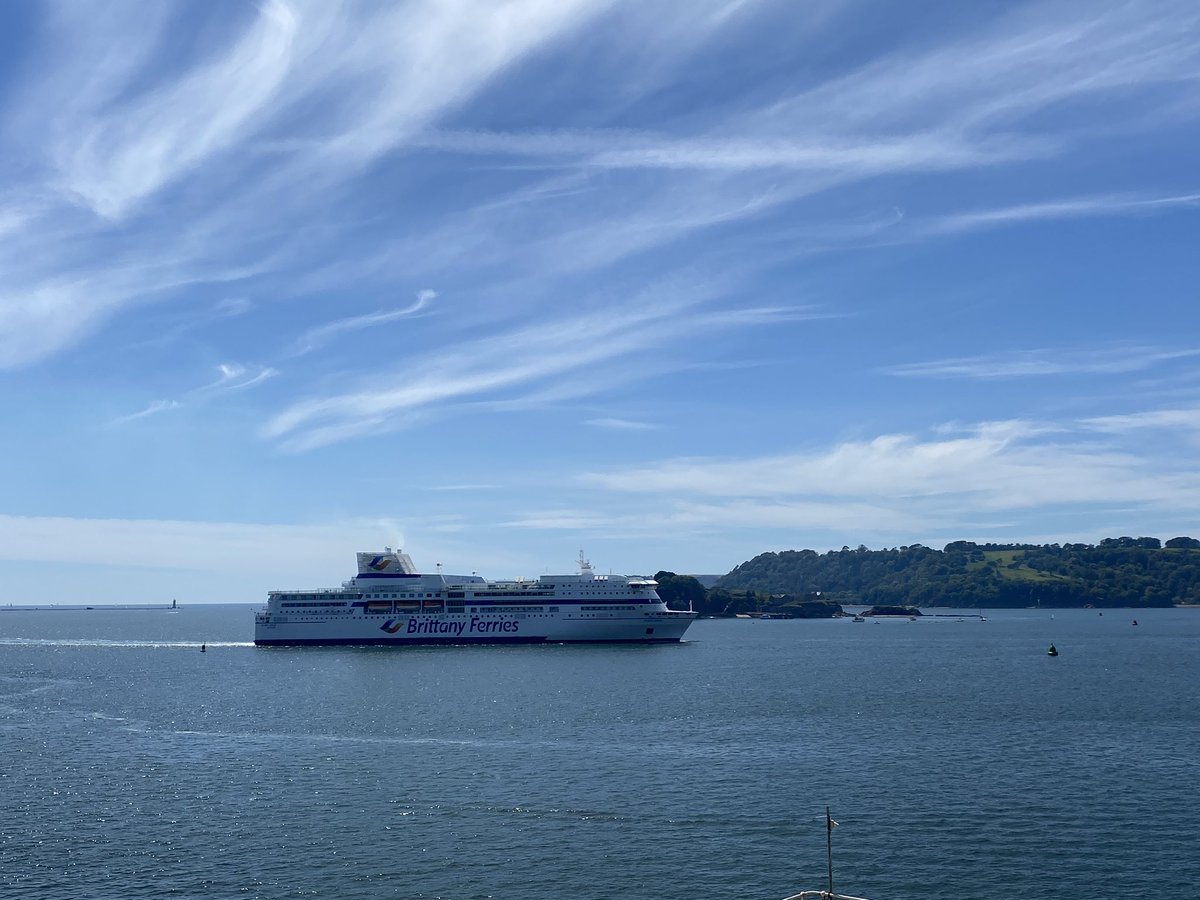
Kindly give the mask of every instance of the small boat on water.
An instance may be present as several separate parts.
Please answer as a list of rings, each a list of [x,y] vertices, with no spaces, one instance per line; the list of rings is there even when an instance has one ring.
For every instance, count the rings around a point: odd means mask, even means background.
[[[832,819],[828,807],[826,813],[827,843],[828,877],[827,890],[806,890],[788,897],[783,900],[865,900],[865,898],[857,897],[834,892],[833,887],[832,840],[832,829],[839,824]]]
[[[1048,649],[1047,652],[1048,655],[1053,657],[1058,655],[1058,652],[1054,644],[1051,644]]]
[[[864,622],[865,620],[863,616],[859,615],[855,615],[852,621],[855,622]]]

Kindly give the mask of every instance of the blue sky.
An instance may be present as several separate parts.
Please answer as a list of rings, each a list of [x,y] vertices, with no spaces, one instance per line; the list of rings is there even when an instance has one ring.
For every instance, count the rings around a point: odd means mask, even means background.
[[[977,2],[499,0],[394,3],[4,3],[0,13],[0,389],[5,435],[0,481],[0,602],[255,602],[268,588],[332,586],[351,573],[353,551],[402,544],[420,566],[504,577],[566,571],[581,548],[601,571],[722,573],[763,550],[981,541],[1095,541],[1111,535],[1200,535],[1200,281],[1200,9],[1192,2]]]

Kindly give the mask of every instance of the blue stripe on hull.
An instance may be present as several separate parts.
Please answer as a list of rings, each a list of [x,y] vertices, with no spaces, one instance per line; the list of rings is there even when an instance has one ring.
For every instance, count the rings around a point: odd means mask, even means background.
[[[629,643],[647,644],[660,643],[679,643],[681,638],[647,638],[580,640],[557,640],[541,636],[519,637],[497,637],[474,639],[426,637],[400,640],[391,639],[361,638],[267,639],[257,639],[253,642],[258,646],[403,646],[430,645],[487,645],[510,644],[575,643],[602,644]]]

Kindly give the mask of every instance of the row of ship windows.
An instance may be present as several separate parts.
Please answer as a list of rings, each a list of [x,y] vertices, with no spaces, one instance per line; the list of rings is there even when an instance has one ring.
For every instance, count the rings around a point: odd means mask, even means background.
[[[296,601],[284,601],[281,605],[286,608],[342,608],[348,604],[344,601],[336,602],[330,601],[298,600]],[[406,599],[414,600],[423,598],[420,593],[399,593],[395,594],[374,594],[367,598],[385,602]],[[540,594],[529,592],[498,592],[496,593],[476,593],[474,596],[482,599],[496,597],[525,596],[539,596]],[[448,592],[446,596],[450,599],[465,599],[463,592]],[[430,593],[424,593],[424,599],[442,600],[441,595]],[[618,592],[586,592],[590,594],[601,593],[605,595],[611,595]]]
[[[477,591],[473,592],[473,596],[482,598],[501,597],[549,596],[553,593],[548,590],[522,590],[520,591]],[[453,597],[462,597],[464,592],[449,592],[448,596]]]
[[[533,615],[527,615],[525,611],[506,611],[503,615],[515,614],[514,617],[519,619],[548,617],[557,610],[552,609],[550,613],[543,613],[541,608],[533,608],[529,610]],[[304,615],[304,621],[311,622],[334,621],[333,617],[314,615]],[[605,607],[581,607],[582,613],[591,610],[607,613],[614,611]],[[582,617],[592,618],[602,617],[593,613]],[[379,614],[374,618],[386,618],[385,614]],[[643,614],[649,616],[648,612]]]
[[[460,606],[448,606],[445,611],[453,616],[461,616],[468,612],[474,616],[507,616],[511,613],[518,612],[558,612],[558,606],[547,607],[543,606],[506,606],[500,610],[494,610],[485,606],[474,606],[467,608]],[[373,610],[369,606],[365,612],[370,616],[390,616],[391,611]]]
[[[488,616],[504,616],[515,615],[519,618],[526,618],[528,613],[539,617],[546,614],[554,614],[558,612],[558,607],[539,607],[511,607],[498,610],[483,608],[472,608],[468,611],[473,615]],[[450,610],[450,612],[462,613],[463,609]]]
[[[429,593],[412,592],[408,593],[376,593],[365,595],[366,599],[376,600],[413,599],[441,599],[443,595],[439,593]],[[551,592],[541,591],[518,591],[516,592],[474,592],[472,596],[483,599],[499,597],[528,597],[551,596]],[[341,606],[345,603],[286,603],[291,606]],[[448,591],[444,596],[449,599],[466,599],[466,593],[459,591]]]
[[[495,609],[473,607],[469,610],[474,614],[483,613],[497,614],[502,613],[514,613],[543,612],[547,608],[540,606],[509,606],[499,610]],[[632,612],[637,610],[636,606],[626,606],[606,605],[604,606],[580,606],[580,612],[608,612],[625,611]],[[284,602],[281,608],[344,607],[345,604],[322,603]],[[446,610],[451,613],[464,613],[464,606],[452,604]],[[558,612],[559,607],[549,607],[549,612],[554,613]]]

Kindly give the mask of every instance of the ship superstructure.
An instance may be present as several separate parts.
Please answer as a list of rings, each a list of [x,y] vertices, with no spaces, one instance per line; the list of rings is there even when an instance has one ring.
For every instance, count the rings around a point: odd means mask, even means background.
[[[255,615],[255,643],[259,645],[376,645],[579,642],[678,642],[696,616],[695,612],[669,610],[656,593],[656,581],[646,577],[596,574],[581,552],[577,575],[543,575],[536,580],[489,581],[478,575],[448,575],[419,573],[407,553],[389,548],[381,552],[359,552],[357,575],[333,590],[270,591],[265,609]]]

